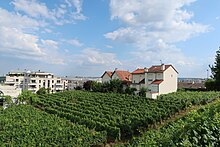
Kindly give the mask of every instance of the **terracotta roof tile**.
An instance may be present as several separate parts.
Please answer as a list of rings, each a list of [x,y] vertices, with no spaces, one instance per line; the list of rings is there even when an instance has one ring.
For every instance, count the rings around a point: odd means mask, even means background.
[[[143,74],[144,73],[144,69],[138,69],[140,68],[136,69],[136,70],[131,73],[133,74]]]
[[[131,81],[132,77],[132,74],[129,72],[127,71],[118,70],[114,71],[114,73],[112,75],[115,73],[117,74],[117,76],[121,79],[119,80],[126,81]]]
[[[162,80],[156,80],[151,83],[152,84],[157,84],[158,85],[162,83],[164,81]]]
[[[148,73],[163,72],[169,68],[170,67],[171,67],[178,73],[176,69],[171,65],[164,65],[164,69],[162,69],[162,65],[158,65],[154,66],[151,66],[148,70],[147,68],[148,72],[147,70]],[[145,69],[138,69],[140,68],[136,69],[136,70],[131,73],[133,74],[143,74],[145,71]]]

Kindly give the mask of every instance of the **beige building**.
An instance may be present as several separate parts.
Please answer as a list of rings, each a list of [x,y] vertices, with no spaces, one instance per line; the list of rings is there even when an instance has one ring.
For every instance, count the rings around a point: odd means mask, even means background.
[[[177,90],[177,77],[178,73],[175,68],[171,65],[166,65],[162,64],[162,65],[153,66],[148,69],[149,68],[142,69],[138,69],[132,72],[132,82],[131,87],[133,87],[137,89],[137,92],[139,92],[142,87],[144,87],[148,89],[146,96],[151,98],[155,98],[159,95],[161,94],[165,94],[178,91]]]

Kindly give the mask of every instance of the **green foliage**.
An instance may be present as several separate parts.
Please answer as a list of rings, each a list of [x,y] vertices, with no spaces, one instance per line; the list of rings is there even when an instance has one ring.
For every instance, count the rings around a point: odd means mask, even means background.
[[[76,85],[75,90],[82,90],[84,88],[81,86],[77,86]]]
[[[146,92],[149,90],[147,88],[143,87],[140,89],[139,96],[146,97]]]
[[[39,99],[36,101],[35,106],[40,108],[45,111],[51,114],[54,114],[60,117],[65,118],[73,122],[78,124],[85,125],[89,128],[98,131],[106,131],[107,133],[108,139],[114,140],[127,139],[131,138],[134,135],[139,134],[141,128],[146,128],[151,127],[160,122],[171,117],[173,115],[194,105],[205,104],[214,100],[218,97],[220,93],[216,92],[181,92],[164,95],[159,96],[157,100],[153,100],[145,97],[141,97],[129,95],[110,93],[99,93],[83,91],[68,91],[61,93],[57,93],[44,96],[39,96]]]
[[[220,123],[219,119],[220,115],[220,101],[216,102],[218,103],[213,104],[192,112],[186,116],[168,124],[161,128],[157,130],[152,130],[145,133],[140,137],[133,138],[132,143],[131,141],[131,146],[182,146],[186,147],[193,146],[220,146]]]
[[[92,91],[97,92],[105,92],[103,93],[107,92],[120,93],[124,93],[128,92],[127,94],[131,93],[132,94],[133,94],[132,91],[129,90],[133,90],[135,89],[130,89],[126,91],[124,91],[123,87],[123,83],[122,81],[118,79],[114,79],[114,80],[109,81],[111,82],[100,83],[96,82],[92,82],[91,87]]]
[[[214,65],[210,66],[210,67],[212,74],[212,78],[218,83],[220,83],[220,47],[219,50],[216,51],[216,53]]]
[[[35,93],[39,95],[48,94],[50,90],[51,89],[43,87],[39,89],[39,90]]]
[[[211,89],[209,90],[220,90],[220,48],[219,46],[219,50],[216,51],[216,53],[214,65],[209,65],[209,66],[211,70],[212,75],[210,76],[212,77],[214,81],[207,81],[208,83],[207,82],[208,87],[206,87]]]
[[[32,93],[31,91],[26,90],[22,91],[21,95],[20,93],[17,99],[21,102],[24,103],[22,102],[26,102],[30,104],[31,104],[36,101],[37,97],[36,94]]]
[[[211,79],[209,79],[205,82],[205,86],[207,90],[212,90],[210,91],[216,90],[216,84],[215,80]]]
[[[90,130],[84,126],[78,125],[79,124],[74,124],[69,121],[60,118],[54,115],[50,115],[39,110],[29,105],[19,105],[8,108],[0,113],[0,142],[1,146],[76,146],[74,147],[83,146],[88,147],[93,145],[97,145],[106,141],[106,132],[97,132],[93,130]]]
[[[92,87],[92,81],[87,81],[83,84],[83,88],[88,91],[90,91]]]
[[[4,98],[6,103],[9,104],[11,104],[13,102],[11,96],[7,95],[1,97]]]
[[[137,91],[137,89],[135,88],[128,87],[125,89],[125,93],[131,95],[135,95],[135,91]]]

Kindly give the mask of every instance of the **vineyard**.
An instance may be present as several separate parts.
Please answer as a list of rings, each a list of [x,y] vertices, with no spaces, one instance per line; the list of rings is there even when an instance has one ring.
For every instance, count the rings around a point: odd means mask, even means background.
[[[3,146],[64,146],[62,145],[71,146],[86,146],[95,145],[106,140],[106,134],[103,132],[97,132],[93,130],[90,130],[84,126],[74,124],[69,121],[65,120],[53,115],[48,114],[28,105],[20,105],[18,106],[14,106],[3,111],[0,111],[0,145]]]
[[[152,130],[147,132],[141,137],[134,138],[131,142],[131,144],[126,146],[183,146],[187,147],[192,146],[220,146],[220,120],[219,122],[220,114],[220,102],[219,99],[216,103],[206,106],[202,108],[197,111],[192,112],[186,116],[171,123],[170,123],[158,130]]]
[[[98,93],[82,91],[68,91],[60,93],[41,95],[33,102],[33,106],[29,105],[23,105],[13,106],[4,110],[0,110],[0,144],[4,146],[64,146],[94,146],[112,142],[124,142],[123,144],[119,144],[119,146],[182,146],[200,146],[204,145],[211,146],[219,146],[220,135],[219,131],[220,127],[219,119],[220,115],[220,103],[218,99],[220,94],[219,92],[178,92],[160,96],[156,101],[148,98],[128,95],[109,93]],[[193,112],[186,116],[173,122],[169,123],[157,130],[154,128],[164,122],[172,118],[195,105],[204,105],[201,110]]]
[[[116,94],[110,93],[106,94],[102,93],[95,93],[79,91],[72,91],[70,92],[66,92],[40,96],[34,105],[38,108],[50,114],[54,114],[62,118],[64,118],[72,122],[77,124],[84,125],[90,129],[98,131],[103,131],[107,133],[107,140],[111,141],[129,139],[136,135],[140,134],[140,130],[148,128],[152,128],[155,124],[159,123],[163,120],[168,119],[177,113],[190,107],[193,105],[205,104],[214,100],[219,97],[219,93],[215,92],[181,92],[164,95],[160,96],[157,100],[152,100],[147,98],[134,96]]]

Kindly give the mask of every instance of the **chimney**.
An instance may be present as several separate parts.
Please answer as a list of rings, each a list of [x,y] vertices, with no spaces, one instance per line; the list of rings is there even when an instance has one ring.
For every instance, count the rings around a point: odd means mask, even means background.
[[[148,72],[148,68],[145,67],[144,70],[145,73]]]
[[[164,71],[165,69],[165,65],[163,64],[161,64],[161,70]]]

